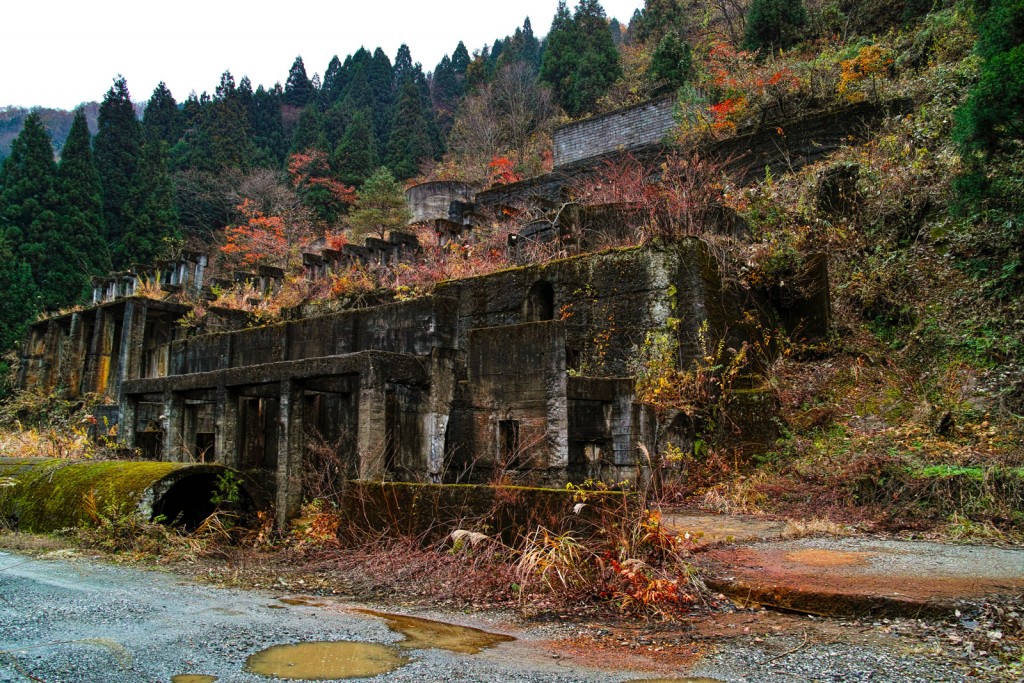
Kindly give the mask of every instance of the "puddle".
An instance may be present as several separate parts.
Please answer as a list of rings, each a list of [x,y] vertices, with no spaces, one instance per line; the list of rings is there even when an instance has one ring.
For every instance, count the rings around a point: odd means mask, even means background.
[[[266,605],[267,608],[272,609],[282,610],[287,609],[286,606],[282,605],[272,604],[268,604],[270,605]]]
[[[400,647],[407,649],[425,649],[436,648],[464,654],[477,654],[482,650],[504,642],[515,641],[513,637],[501,634],[490,633],[479,629],[451,624],[443,622],[408,616],[384,613],[361,609],[356,611],[383,619],[390,629],[406,636],[406,640],[396,644]]]
[[[310,642],[291,645],[276,645],[251,656],[246,660],[245,671],[287,680],[332,680],[373,677],[396,670],[410,661],[394,647],[376,644],[340,641],[330,642]]]
[[[699,677],[696,678],[665,678],[643,679],[636,679],[624,682],[627,683],[726,683],[718,679]]]
[[[325,607],[326,603],[317,602],[311,598],[297,597],[287,597],[283,598],[278,598],[278,601],[286,605],[296,606]]]
[[[172,676],[171,683],[213,683],[218,680],[218,677],[209,675],[193,674],[182,674],[178,675]]]

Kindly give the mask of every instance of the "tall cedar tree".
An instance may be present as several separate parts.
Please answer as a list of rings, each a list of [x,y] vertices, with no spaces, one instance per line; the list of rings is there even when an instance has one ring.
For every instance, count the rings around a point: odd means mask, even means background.
[[[408,78],[402,86],[387,147],[386,164],[396,177],[402,180],[410,178],[418,173],[420,162],[434,157],[436,153],[424,108],[420,90],[412,78]]]
[[[320,98],[323,106],[328,107],[339,101],[343,93],[346,82],[346,76],[347,72],[343,69],[343,65],[336,54],[331,59],[325,72],[322,87],[320,91]]]
[[[431,84],[431,99],[440,130],[446,138],[450,132],[461,95],[460,83],[449,56],[445,55],[435,68]]]
[[[213,99],[205,108],[205,114],[202,118],[203,138],[207,145],[208,167],[215,172],[222,172],[228,169],[247,170],[252,153],[248,133],[249,125],[247,104],[235,84],[231,71],[226,71],[222,75]]]
[[[389,57],[378,47],[374,52],[366,73],[368,86],[373,97],[374,128],[379,150],[387,146],[395,106],[393,68]]]
[[[174,97],[164,82],[160,82],[153,92],[145,109],[143,117],[143,131],[147,141],[157,140],[162,141],[172,146],[179,140],[183,131],[183,118]]]
[[[62,226],[59,243],[53,246],[59,254],[59,263],[54,264],[56,270],[65,270],[57,286],[63,288],[66,295],[82,298],[89,292],[91,276],[100,276],[110,271],[111,264],[110,255],[103,240],[105,229],[102,213],[102,192],[100,178],[94,163],[90,146],[90,136],[84,110],[80,108],[76,112],[71,130],[63,148],[57,173],[60,217]]]
[[[13,140],[10,155],[5,161],[0,179],[0,224],[3,229],[3,236],[12,251],[13,267],[20,268],[23,263],[30,274],[38,297],[33,301],[38,307],[53,308],[69,302],[67,292],[54,291],[49,285],[52,251],[54,244],[61,237],[53,232],[59,228],[59,219],[55,212],[59,202],[57,191],[56,168],[51,142],[37,112],[32,112],[25,120],[21,133]]]
[[[247,118],[252,132],[253,164],[269,168],[280,168],[284,161],[288,148],[288,142],[283,123],[281,106],[282,94],[274,89],[268,91],[261,84],[253,95]]]
[[[353,209],[348,216],[354,239],[370,236],[384,238],[389,231],[402,229],[411,218],[401,185],[386,167],[380,167],[368,178],[359,192]]]
[[[372,115],[366,110],[359,110],[354,114],[350,123],[334,153],[332,163],[337,170],[340,180],[347,185],[361,186],[379,165],[375,139],[372,126]]]
[[[166,143],[154,141],[143,146],[139,168],[130,196],[128,229],[115,248],[115,260],[124,263],[135,263],[152,264],[167,248],[167,242],[178,237],[178,219],[174,203],[174,186],[169,172]]]
[[[618,53],[610,32],[605,12],[597,0],[580,0],[571,17],[563,0],[558,5],[547,40],[540,71],[541,79],[551,85],[560,104],[570,116],[577,117],[592,111],[597,101],[621,75]]]
[[[31,269],[27,263],[18,259],[6,238],[0,233],[0,352],[5,352],[15,347],[24,337],[28,323],[39,312],[39,303],[36,287],[32,277]]]
[[[297,56],[290,69],[284,91],[284,102],[289,105],[301,108],[307,106],[317,94],[312,82],[307,75],[305,67],[301,56]]]
[[[125,79],[119,76],[105,96],[99,108],[98,131],[93,143],[94,159],[103,190],[103,213],[107,229],[106,239],[115,252],[114,267],[121,268],[130,262],[123,259],[125,252],[118,247],[123,237],[129,230],[129,218],[126,214],[135,181],[142,147],[142,128],[136,117]]]
[[[771,51],[788,48],[798,42],[802,38],[803,30],[808,22],[807,12],[801,0],[753,0],[747,14],[743,48],[752,51],[762,50]]]

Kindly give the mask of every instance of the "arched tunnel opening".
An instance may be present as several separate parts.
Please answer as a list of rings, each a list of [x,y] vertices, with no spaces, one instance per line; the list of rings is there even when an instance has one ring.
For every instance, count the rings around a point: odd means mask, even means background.
[[[188,471],[175,481],[161,494],[156,495],[152,510],[152,521],[156,521],[190,530],[194,530],[213,513],[219,510],[237,514],[243,518],[255,509],[255,504],[243,483],[237,478],[232,479],[232,490],[238,492],[234,495],[225,496],[225,492],[219,485],[227,470],[222,471]]]

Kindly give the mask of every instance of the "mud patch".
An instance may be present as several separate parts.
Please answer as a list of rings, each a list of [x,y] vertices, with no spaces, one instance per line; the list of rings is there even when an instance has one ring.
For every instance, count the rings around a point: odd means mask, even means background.
[[[286,605],[295,606],[326,607],[326,603],[317,602],[311,598],[301,597],[286,597],[282,598],[278,598],[278,601]]]
[[[215,676],[196,674],[181,674],[179,675],[172,676],[171,683],[215,683],[219,678]]]
[[[503,642],[515,641],[515,637],[492,633],[475,628],[415,617],[378,612],[373,610],[358,609],[357,612],[377,617],[385,621],[390,629],[405,636],[407,639],[397,644],[404,649],[440,649],[463,654],[476,654],[483,650]]]
[[[835,567],[867,564],[868,560],[874,554],[865,552],[843,551],[838,551],[823,549],[807,549],[786,553],[785,558],[789,561],[813,567]]]
[[[649,678],[647,679],[636,679],[624,682],[627,683],[726,683],[718,679],[704,678]]]
[[[368,678],[391,672],[407,664],[410,660],[393,647],[375,644],[343,641],[313,642],[274,646],[250,656],[246,661],[245,670],[252,673],[288,680],[340,680],[356,678]]]

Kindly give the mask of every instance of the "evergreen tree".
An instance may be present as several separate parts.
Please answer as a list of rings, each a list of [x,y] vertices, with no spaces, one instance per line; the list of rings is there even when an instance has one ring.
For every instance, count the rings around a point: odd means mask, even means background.
[[[33,305],[46,308],[56,308],[69,302],[76,294],[54,289],[48,285],[51,281],[61,279],[57,273],[51,274],[53,247],[61,243],[60,222],[54,210],[58,205],[56,166],[51,142],[37,112],[32,112],[25,120],[21,133],[13,140],[10,155],[5,161],[0,179],[0,224],[3,229],[3,237],[12,252],[9,262],[20,273],[22,268],[26,269],[32,283]],[[64,269],[74,264],[57,264]],[[44,291],[39,285],[45,282],[47,286]]]
[[[103,215],[106,223],[108,244],[117,251],[116,247],[129,229],[129,219],[125,214],[133,187],[141,154],[142,140],[142,128],[136,117],[125,79],[119,76],[105,96],[99,108],[98,132],[94,140],[94,159],[103,190]],[[115,259],[114,266],[119,267],[126,263]]]
[[[591,111],[597,101],[621,74],[617,50],[612,39],[604,11],[597,0],[581,0],[571,16],[564,0],[560,0],[547,39],[541,64],[540,79],[552,86],[560,104],[570,116],[576,117]]]
[[[280,168],[287,154],[288,142],[284,129],[281,108],[281,98],[273,91],[268,91],[261,84],[253,95],[248,117],[252,134],[253,164],[269,168]]]
[[[346,83],[346,77],[347,73],[343,70],[343,65],[336,54],[330,61],[324,75],[323,85],[320,92],[323,105],[327,107],[339,101],[343,93]]]
[[[349,222],[354,237],[361,238],[374,235],[383,239],[389,231],[403,229],[411,218],[401,185],[386,167],[380,167],[368,178],[360,190],[353,209],[349,215]]]
[[[183,117],[171,92],[167,87],[164,82],[160,82],[151,96],[143,114],[143,129],[146,140],[160,140],[172,146],[177,143],[183,132]]]
[[[420,162],[434,157],[436,152],[424,110],[420,90],[414,81],[407,79],[402,88],[396,108],[387,147],[386,164],[396,177],[403,180],[418,174]]]
[[[103,239],[105,229],[102,213],[102,190],[99,175],[93,161],[86,118],[83,109],[78,109],[71,130],[63,148],[57,174],[61,232],[51,247],[54,257],[50,272],[62,271],[51,284],[53,288],[75,299],[83,298],[89,293],[91,276],[103,276],[111,267],[110,256]]]
[[[451,58],[453,70],[457,77],[465,77],[466,71],[471,61],[469,53],[464,43],[460,41],[453,53]]]
[[[316,95],[316,91],[306,72],[302,58],[298,55],[290,68],[284,91],[284,103],[296,107],[304,107],[312,101]]]
[[[982,60],[980,78],[957,113],[956,137],[966,149],[980,151],[990,156],[1002,147],[1024,140],[1024,0],[974,0],[976,10],[974,23],[978,33],[975,51]]]
[[[364,109],[355,113],[333,156],[332,162],[342,183],[348,185],[361,186],[379,165],[371,114]]]
[[[290,151],[291,154],[312,149],[320,149],[325,151],[326,143],[323,133],[323,120],[318,108],[314,102],[302,110],[299,116],[298,122],[292,136]]]
[[[129,228],[115,248],[115,260],[123,264],[138,263],[151,264],[166,251],[168,241],[178,236],[178,219],[174,203],[174,186],[168,167],[166,144],[157,140],[143,146],[139,169],[131,194],[127,213],[130,217]]]
[[[648,71],[648,78],[655,87],[654,94],[659,95],[675,91],[693,77],[692,52],[690,46],[673,31],[669,31],[659,42],[653,53]]]
[[[393,69],[389,57],[378,47],[374,52],[367,69],[366,76],[370,91],[373,97],[372,109],[374,116],[374,127],[378,148],[384,148],[388,140],[395,106]]]
[[[322,116],[321,128],[324,141],[324,150],[333,150],[339,144],[351,122],[354,112],[348,99],[332,105]]]
[[[40,310],[40,303],[36,287],[32,277],[31,269],[27,263],[17,258],[10,244],[0,230],[0,352],[5,352],[14,348],[24,339],[28,324]]]
[[[440,130],[445,137],[450,132],[461,95],[460,82],[449,57],[445,55],[435,69],[431,85],[431,99]]]
[[[399,48],[396,56],[393,68],[393,80],[395,92],[399,92],[406,79],[414,78],[414,71],[418,68],[414,66],[408,45],[403,43]]]
[[[231,71],[226,71],[222,75],[214,97],[208,106],[202,119],[203,139],[209,147],[205,151],[208,169],[217,172],[232,169],[247,170],[251,153],[249,137],[248,103],[244,101],[243,96],[236,87]]]
[[[808,21],[808,16],[802,0],[753,0],[747,14],[743,48],[751,51],[762,50],[772,51],[787,48],[798,42]]]

